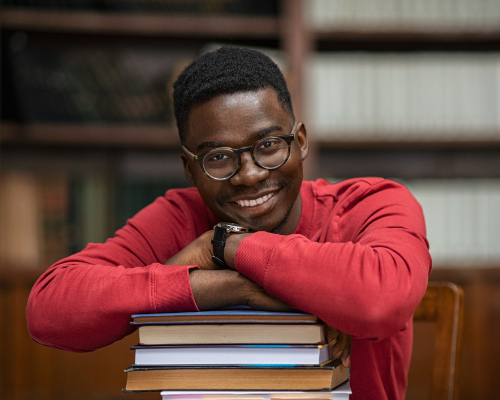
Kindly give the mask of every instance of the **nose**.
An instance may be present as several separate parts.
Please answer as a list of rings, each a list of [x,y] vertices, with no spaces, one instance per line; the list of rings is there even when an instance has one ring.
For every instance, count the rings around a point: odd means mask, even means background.
[[[230,179],[231,184],[235,185],[239,185],[252,186],[261,181],[265,179],[269,176],[269,170],[260,167],[255,164],[251,156],[250,152],[245,152],[241,154],[241,166],[238,172],[232,177]]]

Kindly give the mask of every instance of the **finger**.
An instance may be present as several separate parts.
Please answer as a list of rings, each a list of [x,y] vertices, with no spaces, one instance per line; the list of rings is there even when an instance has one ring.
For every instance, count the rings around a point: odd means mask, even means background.
[[[351,364],[350,350],[350,346],[349,348],[344,350],[341,355],[340,358],[341,361],[343,366],[347,368],[349,368]]]
[[[340,331],[336,342],[332,347],[331,352],[332,358],[336,359],[340,357],[343,351],[349,347],[350,347],[350,343],[351,339],[350,336]]]
[[[327,326],[327,341],[328,343],[331,347],[337,342],[340,331],[333,327],[329,326]]]

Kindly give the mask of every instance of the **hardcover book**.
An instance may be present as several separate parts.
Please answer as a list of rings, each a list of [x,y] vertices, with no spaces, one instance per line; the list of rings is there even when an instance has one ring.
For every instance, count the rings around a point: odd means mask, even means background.
[[[325,324],[207,324],[191,325],[175,324],[177,325],[143,325],[139,327],[139,344],[144,345],[202,344],[315,344],[326,342]]]
[[[321,321],[314,315],[301,312],[276,312],[256,310],[245,306],[238,306],[210,311],[189,312],[169,313],[145,314],[137,314],[132,316],[132,325],[153,324],[186,324],[191,323],[195,324],[202,323],[211,323],[215,322],[220,323],[287,323],[320,323]]]
[[[284,367],[226,366],[142,366],[134,365],[125,370],[127,377],[125,391],[151,391],[174,390],[239,390],[282,391],[329,391],[348,380],[348,369],[342,366],[340,360],[334,360],[323,366]]]
[[[234,306],[211,311],[147,314],[139,314],[133,315],[131,324],[138,327],[139,335],[139,344],[144,345],[213,344],[318,344],[326,341],[325,324],[314,315],[301,312],[276,312],[255,310],[246,306]]]
[[[134,346],[130,349],[135,350],[135,365],[241,365],[245,364],[256,365],[282,365],[293,366],[322,364],[329,361],[329,351],[327,343],[313,345],[191,345],[169,346]]]
[[[345,382],[334,389],[330,391],[290,391],[286,392],[280,391],[193,391],[161,391],[162,400],[309,400],[349,400],[349,395],[352,393],[349,382]]]

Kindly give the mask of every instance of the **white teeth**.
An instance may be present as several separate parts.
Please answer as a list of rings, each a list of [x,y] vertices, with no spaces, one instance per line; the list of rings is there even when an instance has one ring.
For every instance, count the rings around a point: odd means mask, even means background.
[[[264,203],[274,196],[274,192],[270,194],[266,195],[254,200],[241,200],[237,201],[237,204],[242,207],[247,207],[259,205]]]

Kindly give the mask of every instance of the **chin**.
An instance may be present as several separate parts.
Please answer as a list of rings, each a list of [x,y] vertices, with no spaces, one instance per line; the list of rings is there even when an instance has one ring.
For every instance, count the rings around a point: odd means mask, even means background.
[[[281,234],[285,227],[291,213],[291,209],[280,219],[272,219],[274,220],[266,219],[261,222],[257,222],[253,223],[251,222],[246,224],[256,231],[264,231],[277,234]]]

